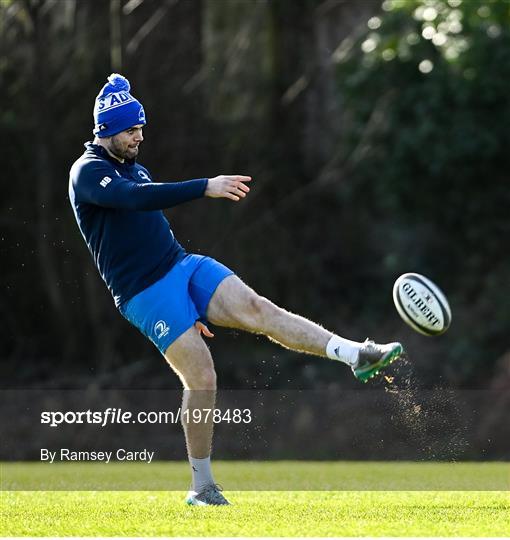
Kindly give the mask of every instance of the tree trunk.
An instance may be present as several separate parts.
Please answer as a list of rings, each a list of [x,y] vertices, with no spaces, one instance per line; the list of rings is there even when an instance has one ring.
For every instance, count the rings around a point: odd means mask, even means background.
[[[121,4],[120,0],[110,0],[110,56],[111,68],[113,72],[122,72],[122,45],[121,22]]]
[[[34,137],[33,141],[35,181],[25,180],[34,184],[37,222],[37,247],[36,251],[40,268],[40,279],[52,310],[56,315],[61,332],[66,324],[66,320],[63,296],[61,291],[59,274],[56,264],[56,258],[51,247],[53,236],[52,226],[54,215],[54,209],[52,193],[55,180],[51,155],[51,142],[52,132],[58,123],[55,118],[50,118],[47,100],[49,87],[51,52],[47,49],[51,41],[47,35],[48,27],[47,22],[44,17],[45,2],[40,1],[30,3],[28,11],[30,15],[33,29],[31,40],[34,64],[33,78],[31,84],[34,126]]]

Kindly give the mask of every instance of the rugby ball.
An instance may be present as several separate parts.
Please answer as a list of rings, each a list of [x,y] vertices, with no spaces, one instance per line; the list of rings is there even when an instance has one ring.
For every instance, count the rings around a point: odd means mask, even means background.
[[[393,299],[397,310],[403,320],[416,331],[428,336],[440,335],[446,331],[450,325],[452,317],[450,307],[445,296],[434,283],[422,275],[414,273],[407,273],[400,276],[396,281],[393,288]]]

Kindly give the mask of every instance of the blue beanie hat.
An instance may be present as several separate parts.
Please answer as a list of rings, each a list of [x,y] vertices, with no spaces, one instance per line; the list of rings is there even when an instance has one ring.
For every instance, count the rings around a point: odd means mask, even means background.
[[[112,136],[135,125],[141,124],[146,125],[145,113],[142,104],[130,94],[130,83],[126,78],[119,74],[113,73],[108,78],[108,83],[105,84],[96,98],[94,109],[94,117],[95,127],[93,131],[94,135],[100,138]]]

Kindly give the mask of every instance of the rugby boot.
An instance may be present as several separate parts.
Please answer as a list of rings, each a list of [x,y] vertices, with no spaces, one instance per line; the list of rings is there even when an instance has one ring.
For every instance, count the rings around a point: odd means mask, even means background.
[[[363,382],[367,382],[371,378],[378,374],[380,370],[387,366],[404,355],[404,350],[401,344],[397,342],[386,344],[376,344],[373,340],[366,339],[359,351],[357,363],[352,368],[355,377]]]
[[[206,506],[210,505],[215,506],[226,505],[230,504],[222,494],[222,487],[216,484],[213,484],[206,486],[199,492],[191,490],[188,493],[186,499],[186,504],[196,506]]]

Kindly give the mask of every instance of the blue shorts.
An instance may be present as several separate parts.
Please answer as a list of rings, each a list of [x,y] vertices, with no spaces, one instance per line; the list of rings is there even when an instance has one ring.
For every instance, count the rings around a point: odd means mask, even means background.
[[[188,254],[182,260],[175,264],[164,277],[132,298],[120,308],[121,314],[155,344],[162,354],[182,334],[192,326],[199,319],[206,320],[207,307],[212,296],[219,284],[228,276],[234,274],[230,269],[210,257],[192,254]]]

